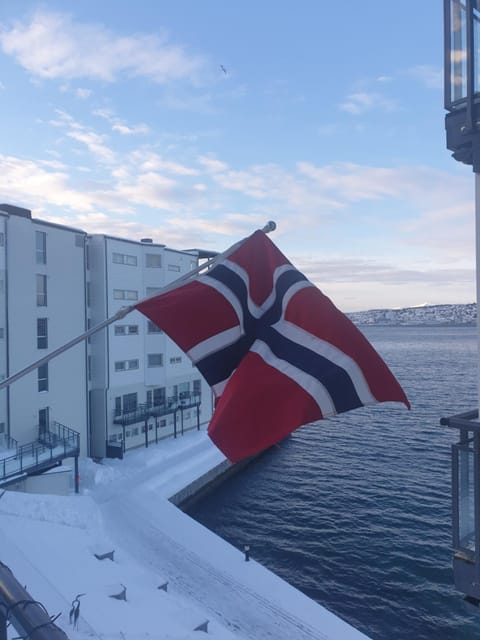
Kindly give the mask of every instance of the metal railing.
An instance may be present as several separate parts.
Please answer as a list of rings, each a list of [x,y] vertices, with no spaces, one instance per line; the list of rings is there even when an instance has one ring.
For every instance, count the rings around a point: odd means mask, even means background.
[[[21,638],[29,638],[37,640],[68,640],[68,636],[54,623],[58,616],[49,616],[42,604],[36,601],[17,580],[8,566],[0,562],[0,638],[7,638],[7,624],[11,622]]]
[[[180,409],[187,409],[201,404],[201,393],[193,393],[191,394],[183,393],[179,396],[175,396],[167,399],[165,403],[156,405],[140,404],[132,411],[127,411],[114,417],[113,423],[124,427],[138,423],[142,423],[152,417],[152,418],[173,414]]]
[[[49,429],[40,431],[38,440],[21,446],[17,446],[15,454],[0,459],[0,482],[19,476],[27,475],[52,466],[56,463],[68,457],[75,457],[79,455],[80,449],[80,437],[79,433],[57,422],[52,422]]]

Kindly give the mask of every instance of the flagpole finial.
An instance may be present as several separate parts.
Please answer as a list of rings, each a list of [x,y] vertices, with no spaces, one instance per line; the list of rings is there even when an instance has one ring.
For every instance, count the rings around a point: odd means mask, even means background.
[[[273,221],[269,221],[262,229],[262,230],[264,233],[268,233],[275,230],[276,228],[276,223]]]

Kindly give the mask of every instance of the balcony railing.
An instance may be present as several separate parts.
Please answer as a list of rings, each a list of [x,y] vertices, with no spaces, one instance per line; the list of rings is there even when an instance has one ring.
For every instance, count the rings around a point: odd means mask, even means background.
[[[123,427],[138,423],[143,423],[151,417],[159,417],[173,414],[177,411],[186,409],[200,405],[201,401],[201,394],[182,393],[178,396],[175,396],[167,399],[165,403],[155,405],[141,404],[131,411],[126,411],[121,414],[114,417],[114,424],[123,426]]]
[[[478,419],[478,409],[441,419],[442,424],[459,430],[459,441],[452,445],[452,457],[451,461],[452,477],[452,535],[454,579],[456,588],[465,594],[470,601],[480,603],[480,445],[480,423]]]
[[[80,437],[79,433],[57,422],[51,422],[48,428],[40,431],[38,440],[24,445],[18,446],[14,455],[7,455],[0,458],[0,484],[19,476],[33,474],[53,466],[65,458],[78,457],[80,450]]]

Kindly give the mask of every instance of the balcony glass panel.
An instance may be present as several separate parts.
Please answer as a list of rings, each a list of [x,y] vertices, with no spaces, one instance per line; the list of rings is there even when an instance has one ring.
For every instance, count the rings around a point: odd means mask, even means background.
[[[474,497],[474,453],[472,449],[463,448],[458,450],[458,504],[459,526],[459,544],[462,549],[471,553],[475,553],[475,520]]]

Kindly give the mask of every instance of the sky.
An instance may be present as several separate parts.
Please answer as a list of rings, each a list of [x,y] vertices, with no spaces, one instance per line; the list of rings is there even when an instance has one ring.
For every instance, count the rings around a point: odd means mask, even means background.
[[[285,582],[256,561],[254,548],[247,563],[242,549],[230,545],[174,506],[168,499],[225,461],[203,431],[193,431],[178,439],[169,438],[160,445],[129,452],[123,460],[104,460],[100,466],[87,459],[81,459],[81,495],[41,495],[12,491],[0,492],[0,545],[3,561],[32,596],[43,604],[50,615],[59,615],[55,623],[67,633],[69,640],[198,640],[200,634],[194,629],[208,621],[208,638],[215,640],[291,640],[334,640],[369,640],[366,636]],[[75,631],[69,623],[71,603],[77,594],[81,594],[78,625]],[[114,561],[95,559],[94,553],[101,554],[114,550]],[[122,586],[126,587],[126,601],[111,599],[108,594],[121,592]],[[8,639],[18,637],[19,633],[9,627]],[[167,591],[158,588],[167,582]],[[42,540],[41,547],[31,540]]]
[[[221,251],[274,219],[278,229],[270,236],[286,256],[343,311],[448,303],[469,303],[475,300],[474,178],[471,168],[453,160],[445,145],[443,94],[443,42],[442,3],[432,0],[402,2],[302,0],[226,2],[222,0],[101,0],[64,1],[4,0],[0,4],[0,201],[32,209],[33,216],[85,230],[138,240],[147,237],[176,249],[200,248]]]

